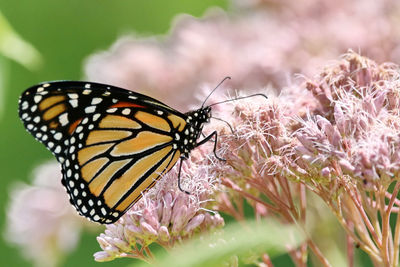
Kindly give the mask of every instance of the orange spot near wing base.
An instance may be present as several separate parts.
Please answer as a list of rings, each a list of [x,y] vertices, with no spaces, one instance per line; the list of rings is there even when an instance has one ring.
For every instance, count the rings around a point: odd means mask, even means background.
[[[59,123],[55,122],[56,121],[51,121],[49,125],[50,128],[55,129],[59,127]]]
[[[78,125],[82,120],[83,119],[79,119],[77,120],[71,124],[68,131],[69,131],[69,134],[72,134]]]
[[[146,107],[139,105],[129,102],[125,102],[121,101],[109,107],[112,108],[128,107],[144,108]]]

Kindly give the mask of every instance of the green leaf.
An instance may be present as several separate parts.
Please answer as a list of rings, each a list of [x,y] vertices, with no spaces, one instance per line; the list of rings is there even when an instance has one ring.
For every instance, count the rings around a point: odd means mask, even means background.
[[[0,54],[3,56],[15,61],[28,69],[32,71],[37,69],[41,66],[42,62],[42,58],[40,54],[34,47],[24,40],[16,33],[2,13],[0,11]],[[4,110],[5,88],[5,82],[7,74],[5,70],[6,62],[0,57],[0,121],[2,118]]]
[[[36,70],[41,66],[42,60],[41,56],[39,53],[32,45],[25,41],[16,33],[2,13],[0,13],[0,53],[5,56],[31,70]]]
[[[304,241],[304,237],[298,228],[292,225],[283,225],[277,221],[248,222],[236,223],[228,226],[220,233],[216,232],[205,237],[203,236],[198,239],[192,240],[182,245],[163,255],[156,255],[157,262],[153,265],[158,266],[172,266],[176,267],[199,266],[219,266],[230,263],[235,262],[235,257],[238,256],[240,260],[248,263],[257,261],[263,253],[268,253],[269,257],[273,258],[287,252],[287,246],[294,248]],[[148,266],[144,264],[140,266]]]
[[[0,56],[0,123],[3,117],[5,106],[5,91],[6,83],[8,79],[8,65],[6,61],[5,63],[5,58]]]

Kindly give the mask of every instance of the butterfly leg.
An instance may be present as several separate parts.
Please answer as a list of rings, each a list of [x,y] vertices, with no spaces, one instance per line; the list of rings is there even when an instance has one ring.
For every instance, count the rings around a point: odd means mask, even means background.
[[[212,138],[208,139],[207,141],[211,142],[215,142],[215,139],[210,139]],[[206,135],[202,132],[201,134],[203,138],[206,138]]]
[[[181,158],[180,161],[179,169],[178,174],[178,186],[179,190],[185,193],[190,195],[190,192],[187,191],[182,189],[181,184],[181,178],[180,180],[181,176],[182,162],[185,159]]]
[[[212,138],[215,136],[214,142],[214,146],[213,151],[214,154],[217,159],[223,161],[227,161],[224,159],[219,157],[216,153],[217,145],[218,135],[216,131],[215,131],[196,144],[196,147],[201,145],[207,142]]]

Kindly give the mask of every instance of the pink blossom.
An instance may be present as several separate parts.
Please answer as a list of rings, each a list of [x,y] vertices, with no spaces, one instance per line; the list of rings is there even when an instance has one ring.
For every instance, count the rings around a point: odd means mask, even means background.
[[[93,227],[77,214],[70,204],[65,190],[61,184],[61,173],[59,164],[55,162],[50,162],[42,165],[35,170],[33,185],[29,185],[20,183],[15,185],[11,193],[11,201],[8,208],[7,217],[7,225],[6,236],[9,241],[20,246],[24,255],[33,260],[36,266],[56,266],[59,261],[61,256],[73,250],[77,245],[82,227]]]
[[[191,192],[191,196],[179,190],[176,183],[177,179],[177,167],[163,177],[153,189],[144,194],[143,198],[136,204],[118,221],[114,224],[106,226],[106,230],[97,239],[103,251],[95,253],[94,256],[96,261],[108,261],[118,257],[128,257],[137,258],[148,261],[152,261],[152,256],[148,246],[155,242],[168,249],[199,232],[208,231],[215,228],[223,227],[224,221],[217,212],[211,214],[204,209],[210,199],[214,182],[214,176],[203,176],[204,172],[192,166],[189,171],[187,163],[183,163],[182,187]],[[199,166],[199,168],[207,168],[207,166]],[[190,179],[184,179],[191,175]]]

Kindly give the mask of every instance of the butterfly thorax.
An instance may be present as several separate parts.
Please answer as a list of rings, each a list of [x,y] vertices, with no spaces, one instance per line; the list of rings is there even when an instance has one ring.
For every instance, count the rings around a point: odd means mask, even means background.
[[[187,124],[182,132],[176,134],[175,140],[178,141],[178,149],[182,152],[183,157],[188,158],[190,151],[197,146],[197,140],[200,136],[205,123],[208,123],[211,117],[211,107],[201,107],[203,108],[185,113],[187,117],[186,121]]]

